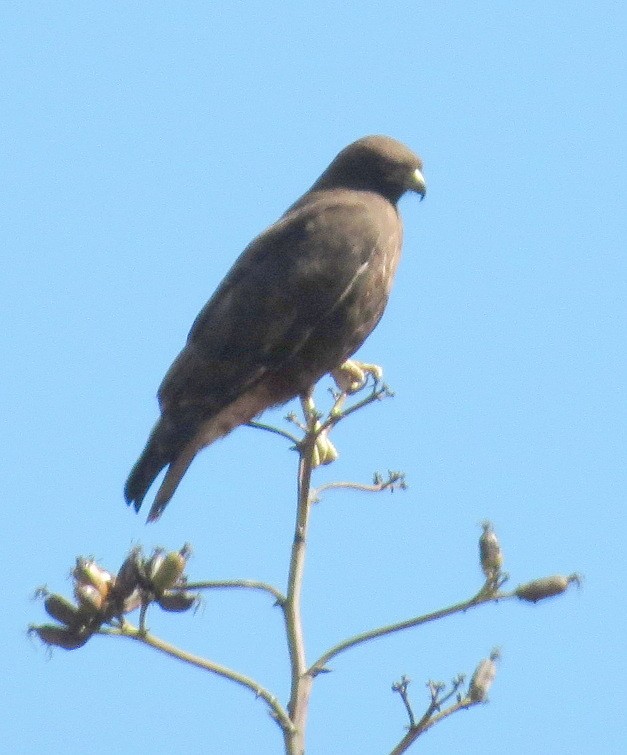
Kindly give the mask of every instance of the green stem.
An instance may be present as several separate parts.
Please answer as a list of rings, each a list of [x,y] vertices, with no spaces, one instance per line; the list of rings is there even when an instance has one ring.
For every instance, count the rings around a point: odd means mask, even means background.
[[[245,425],[252,428],[266,431],[280,436],[292,442],[296,447],[301,441],[295,436],[279,427],[256,421],[251,421],[245,424]]]
[[[144,632],[126,622],[122,627],[98,630],[101,634],[122,636],[149,646],[167,655],[196,667],[210,672],[234,682],[252,691],[256,697],[263,699],[271,709],[274,717],[284,732],[289,732],[293,730],[293,725],[287,712],[284,708],[272,694],[253,679],[230,668],[180,649],[164,641],[148,632]]]
[[[261,581],[255,580],[235,579],[233,580],[216,580],[196,582],[189,582],[179,586],[175,586],[173,589],[191,590],[214,589],[246,589],[263,591],[269,594],[273,597],[278,605],[283,606],[286,600],[286,596],[279,590],[272,585]]]
[[[345,651],[370,640],[434,621],[457,613],[461,613],[485,603],[500,601],[516,597],[516,592],[487,592],[483,589],[470,599],[430,613],[392,624],[376,628],[353,636],[337,644],[324,653],[309,669],[309,673],[314,674],[324,669],[330,660]]]
[[[285,747],[287,755],[303,755],[305,747],[305,730],[308,708],[308,704],[313,678],[307,671],[301,604],[309,518],[309,501],[311,482],[313,452],[318,433],[316,429],[317,416],[311,396],[302,401],[307,423],[307,434],[299,446],[300,458],[299,462],[297,496],[297,511],[294,536],[291,553],[287,594],[284,608],[291,673],[291,689],[288,710],[294,729],[290,731],[284,729]]]

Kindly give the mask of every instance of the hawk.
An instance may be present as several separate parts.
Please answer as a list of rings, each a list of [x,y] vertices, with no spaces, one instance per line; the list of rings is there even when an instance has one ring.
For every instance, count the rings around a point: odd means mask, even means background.
[[[238,426],[248,422],[268,408],[308,394],[323,375],[336,369],[359,348],[381,319],[388,298],[401,251],[402,223],[396,203],[407,190],[426,195],[421,159],[404,144],[386,136],[367,136],[343,148],[310,189],[277,220],[246,247],[192,325],[186,344],[172,364],[157,393],[161,415],[125,485],[125,500],[139,511],[146,493],[163,468],[168,468],[148,516],[148,522],[158,519],[197,453]]]

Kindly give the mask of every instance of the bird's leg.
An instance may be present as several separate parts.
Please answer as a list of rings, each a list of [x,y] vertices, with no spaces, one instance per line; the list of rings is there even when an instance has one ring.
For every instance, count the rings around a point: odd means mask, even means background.
[[[377,365],[363,362],[356,360],[350,359],[347,360],[335,370],[331,374],[340,391],[345,394],[349,395],[359,391],[364,387],[369,375],[374,379],[375,383],[379,382],[384,374],[382,368]]]
[[[305,397],[301,397],[301,403],[307,427],[312,429],[316,434],[315,442],[312,455],[312,468],[324,465],[330,464],[338,458],[338,452],[328,437],[330,427],[320,430],[321,424],[319,420],[319,414],[316,409],[312,396],[309,395]]]

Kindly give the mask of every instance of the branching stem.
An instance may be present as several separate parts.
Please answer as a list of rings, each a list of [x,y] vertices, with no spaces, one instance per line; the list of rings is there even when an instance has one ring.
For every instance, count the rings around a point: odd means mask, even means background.
[[[407,733],[390,753],[390,755],[401,755],[407,751],[411,745],[418,737],[440,721],[462,709],[467,709],[475,705],[479,704],[479,701],[474,701],[467,697],[463,697],[447,708],[436,713],[442,701],[432,701],[424,715],[415,725],[410,727]]]
[[[348,370],[348,383],[334,375],[340,392],[332,391],[334,403],[325,418],[317,411],[310,393],[301,399],[304,416],[304,424],[293,415],[287,417],[303,434],[302,439],[280,428],[255,421],[247,425],[278,435],[291,442],[299,454],[296,519],[290,555],[287,590],[285,594],[273,585],[259,580],[235,579],[186,582],[182,573],[187,545],[178,553],[165,554],[164,549],[156,549],[149,560],[140,558],[140,549],[134,548],[116,577],[102,569],[91,559],[78,559],[73,574],[77,585],[101,596],[95,608],[83,598],[79,608],[58,595],[44,594],[46,611],[58,624],[31,627],[50,648],[57,646],[70,650],[80,647],[94,634],[125,637],[148,646],[171,657],[229,680],[249,690],[264,701],[283,734],[286,755],[304,755],[306,722],[313,681],[317,674],[328,671],[327,664],[338,655],[363,643],[453,615],[481,605],[516,598],[531,602],[561,594],[570,584],[580,582],[577,575],[548,577],[525,584],[512,591],[501,591],[507,575],[501,571],[502,558],[494,556],[494,536],[488,541],[485,528],[480,562],[488,579],[472,598],[433,612],[365,631],[341,641],[325,652],[309,667],[306,656],[301,604],[307,545],[310,506],[325,491],[344,489],[372,492],[405,487],[404,473],[389,471],[387,480],[376,474],[372,485],[343,481],[329,482],[312,490],[311,480],[314,464],[328,464],[338,456],[327,436],[330,430],[342,420],[368,405],[393,394],[379,380],[382,371],[374,365],[352,363]],[[151,634],[146,626],[146,613],[153,600],[167,610],[186,610],[192,606],[195,596],[176,595],[173,608],[171,591],[241,589],[261,591],[272,597],[283,611],[290,665],[291,683],[289,702],[284,707],[272,693],[250,677],[216,662],[187,652]],[[431,701],[417,722],[407,692],[409,679],[405,676],[392,687],[401,697],[409,718],[409,730],[389,755],[402,755],[422,733],[448,716],[484,701],[495,672],[493,662],[498,654],[494,652],[477,667],[467,694],[458,692],[464,677],[459,676],[447,693],[443,684],[430,681]],[[347,397],[368,386],[372,388],[366,397],[345,408]],[[123,615],[140,607],[139,627],[129,624]],[[163,573],[162,568],[181,561],[183,565],[170,582],[168,569]],[[160,589],[156,587],[158,577],[162,577]],[[456,702],[443,709],[454,697]],[[362,377],[355,381],[355,372]]]
[[[342,408],[345,397],[345,394],[341,394],[325,421],[322,423],[321,430],[330,429],[355,412],[374,402],[394,395],[392,391],[385,385],[380,385],[376,383],[372,386],[372,390],[368,396],[345,409]]]

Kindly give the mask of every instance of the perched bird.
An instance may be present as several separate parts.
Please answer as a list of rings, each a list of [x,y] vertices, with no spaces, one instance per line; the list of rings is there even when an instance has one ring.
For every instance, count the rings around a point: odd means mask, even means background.
[[[323,375],[337,368],[358,349],[380,320],[387,302],[401,250],[403,225],[395,205],[407,190],[426,195],[421,159],[404,145],[386,136],[365,136],[343,149],[308,191],[273,224],[247,246],[192,325],[186,345],[170,367],[158,391],[160,417],[125,485],[125,499],[138,510],[150,486],[163,468],[168,467],[147,519],[159,518],[197,452],[272,406],[283,404],[294,397],[307,395]]]

